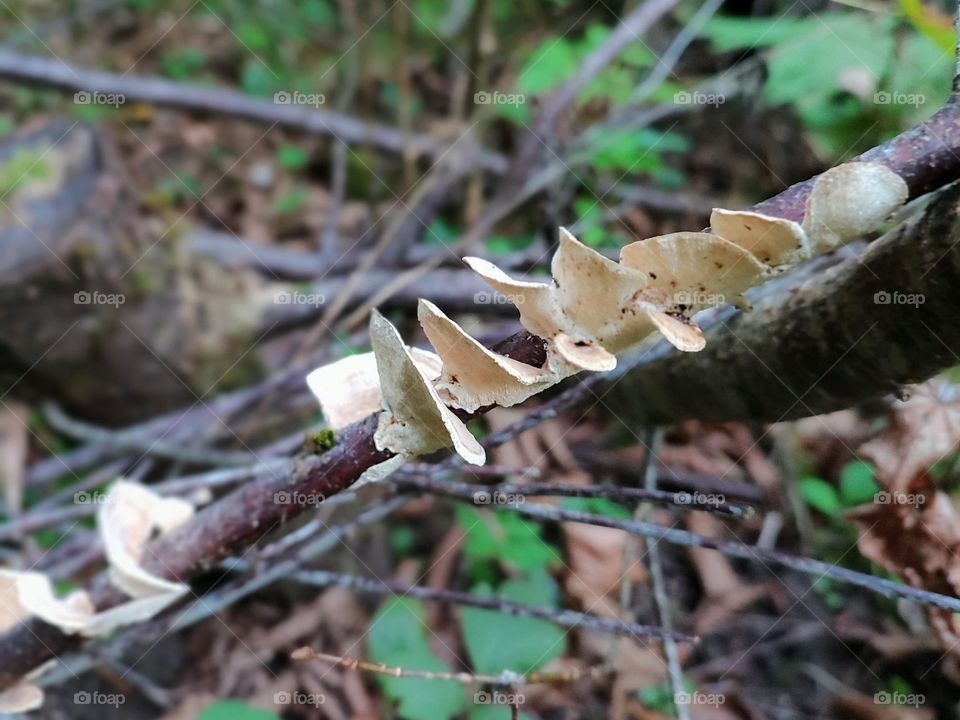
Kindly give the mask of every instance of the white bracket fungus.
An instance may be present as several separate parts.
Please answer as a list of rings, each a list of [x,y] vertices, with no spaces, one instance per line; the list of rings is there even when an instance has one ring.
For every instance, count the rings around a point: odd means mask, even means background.
[[[186,584],[168,581],[148,573],[140,564],[143,548],[156,529],[161,535],[184,523],[193,513],[193,506],[177,498],[162,498],[143,486],[121,480],[114,484],[98,509],[98,529],[105,548],[111,583],[131,597],[129,601],[97,613],[86,591],[75,591],[65,598],[57,598],[48,576],[35,572],[0,569],[0,631],[8,630],[33,615],[67,633],[91,637],[107,634],[119,627],[148,620],[171,604],[190,589]],[[0,713],[24,712],[40,706],[43,700],[42,690],[24,680],[14,687],[0,693]],[[43,667],[34,670],[29,677],[37,676],[43,671]]]
[[[749,310],[743,293],[772,274],[834,248],[876,228],[908,199],[906,182],[884,165],[852,162],[829,170],[817,178],[809,195],[802,223],[745,211],[713,210],[710,232],[679,232],[638,241],[623,247],[618,263],[586,246],[561,227],[558,250],[551,263],[552,283],[516,281],[490,262],[476,257],[465,258],[466,264],[517,307],[523,327],[546,341],[546,363],[539,369],[486,349],[431,302],[420,300],[418,318],[437,355],[405,346],[396,329],[376,311],[369,324],[373,354],[351,357],[313,371],[307,379],[332,427],[341,427],[383,407],[375,437],[377,447],[407,458],[452,446],[468,463],[483,464],[484,451],[450,407],[472,412],[486,405],[512,406],[582,370],[605,371],[615,368],[616,356],[658,331],[680,351],[699,351],[705,344],[703,333],[691,318],[700,310],[727,302]]]

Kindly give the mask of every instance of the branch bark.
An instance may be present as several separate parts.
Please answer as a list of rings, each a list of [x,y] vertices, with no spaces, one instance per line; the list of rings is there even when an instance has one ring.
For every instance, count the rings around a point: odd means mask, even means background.
[[[917,219],[869,246],[866,252],[812,277],[793,290],[764,299],[749,313],[723,313],[708,334],[706,348],[697,354],[664,353],[620,375],[621,396],[631,400],[629,407],[619,408],[640,425],[675,421],[687,417],[717,420],[744,419],[773,422],[829,412],[900,390],[903,385],[920,382],[960,362],[960,328],[955,321],[960,313],[960,186],[954,184],[942,193]]]

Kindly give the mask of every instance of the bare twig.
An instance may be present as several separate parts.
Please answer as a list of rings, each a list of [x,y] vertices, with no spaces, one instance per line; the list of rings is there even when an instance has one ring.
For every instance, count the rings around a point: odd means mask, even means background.
[[[511,615],[545,620],[566,628],[577,628],[606,633],[646,638],[670,639],[676,642],[695,642],[695,638],[686,634],[651,626],[569,610],[532,606],[495,597],[483,597],[460,591],[439,589],[365,578],[320,570],[301,570],[290,576],[299,582],[323,587],[335,585],[373,594],[398,596],[480,608]]]
[[[522,676],[512,672],[493,675],[460,672],[456,673],[408,669],[363,661],[357,659],[318,652],[308,647],[302,647],[293,652],[291,656],[294,660],[303,661],[319,660],[335,664],[348,669],[355,669],[398,677],[415,677],[442,680],[450,680],[466,684],[484,684],[505,687],[511,687],[524,684],[569,682],[586,677],[598,677],[606,674],[605,669],[599,668],[583,671],[576,669],[560,672],[537,672]]]
[[[666,634],[663,646],[667,661],[671,685],[675,698],[680,696],[685,690],[677,646],[671,635],[673,624],[670,612],[670,607],[666,592],[666,586],[659,544],[655,542],[650,545],[648,554],[651,582],[660,623]],[[647,453],[652,458],[660,446],[663,436],[662,430],[651,430],[648,434]],[[656,491],[657,477],[652,461],[647,464],[644,475],[644,488],[649,491]],[[689,708],[684,703],[674,703],[678,720],[690,720]]]
[[[649,538],[688,547],[696,547],[716,550],[724,554],[765,564],[781,565],[805,574],[832,579],[866,589],[887,597],[904,598],[960,613],[960,599],[910,586],[813,559],[747,545],[739,541],[728,541],[704,536],[677,528],[667,528],[650,523],[630,520],[619,520],[603,516],[560,509],[539,504],[501,505],[502,509],[533,517],[560,522],[579,522],[622,530]]]
[[[624,487],[611,485],[574,485],[567,483],[543,483],[483,485],[434,479],[430,477],[416,476],[399,473],[386,481],[402,489],[412,488],[471,501],[478,505],[500,505],[507,499],[549,496],[599,498],[630,504],[639,502],[719,513],[739,518],[752,516],[752,508],[736,505],[706,497],[701,497],[699,493],[673,492]]]

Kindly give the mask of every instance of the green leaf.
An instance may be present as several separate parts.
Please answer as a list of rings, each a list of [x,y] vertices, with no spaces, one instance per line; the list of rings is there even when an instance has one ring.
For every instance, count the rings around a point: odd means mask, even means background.
[[[272,46],[273,42],[272,37],[262,24],[253,20],[248,20],[240,24],[235,28],[234,32],[238,41],[246,50],[256,52],[262,52],[267,50]]]
[[[532,234],[527,234],[523,235],[509,236],[494,235],[487,238],[486,243],[487,250],[492,254],[507,254],[525,249],[531,245],[535,239]]]
[[[506,705],[485,704],[483,705],[475,705],[468,715],[468,720],[511,720],[511,709]],[[519,716],[523,720],[531,720],[530,716],[522,711]]]
[[[625,507],[606,498],[583,498],[570,497],[562,499],[561,504],[562,508],[574,511],[599,515],[615,519],[630,519],[632,516],[631,512]]]
[[[871,502],[880,488],[875,479],[873,467],[868,463],[859,460],[848,463],[842,470],[840,476],[840,497],[844,507],[852,507],[866,503]]]
[[[305,203],[307,198],[305,189],[301,187],[295,187],[288,192],[277,198],[275,205],[277,212],[281,214],[288,214],[293,213],[300,209]]]
[[[951,54],[952,56],[956,41],[956,37],[953,22],[950,16],[938,12],[933,7],[929,7],[920,0],[900,0],[900,7],[911,24],[927,38],[942,50]]]
[[[301,147],[294,145],[283,145],[277,151],[277,160],[281,166],[290,169],[295,170],[303,168],[309,163],[310,157],[309,153]]]
[[[565,631],[548,621],[508,615],[491,610],[464,607],[461,612],[464,639],[474,671],[495,674],[507,669],[524,674],[533,672],[565,651]],[[528,574],[525,579],[508,580],[501,584],[495,595],[509,600],[534,606],[556,608],[558,592],[555,582],[543,568]],[[494,595],[489,585],[484,583],[472,588],[474,594],[486,597]]]
[[[578,64],[578,56],[572,43],[568,39],[551,37],[531,52],[518,74],[517,85],[521,92],[535,94],[549,90],[560,84],[564,79],[576,71]]]
[[[199,49],[191,48],[165,55],[161,59],[160,64],[163,74],[174,79],[182,80],[195,77],[203,68],[205,63],[205,57]]]
[[[427,243],[447,245],[455,242],[459,235],[459,231],[456,227],[446,220],[442,218],[436,218],[429,226],[427,232],[424,236],[423,240]]]
[[[634,173],[655,171],[663,166],[662,153],[667,152],[685,153],[690,147],[690,142],[685,136],[674,132],[662,132],[647,127],[637,130],[623,130],[609,132],[591,137],[589,145],[583,152],[590,154],[590,163],[597,169],[608,169]]]
[[[732,50],[770,46],[793,40],[799,35],[809,32],[812,25],[810,18],[783,16],[772,18],[756,18],[715,16],[701,29],[701,35],[709,39],[714,50],[718,52],[727,52]]]
[[[499,560],[520,570],[530,570],[554,565],[560,561],[560,554],[554,547],[542,539],[540,526],[513,513],[502,511],[475,509],[465,505],[457,505],[455,510],[457,521],[467,534],[463,549],[469,560]]]
[[[769,74],[764,94],[772,103],[795,102],[811,96],[821,97],[841,91],[841,73],[853,70],[864,71],[879,79],[892,59],[894,44],[889,18],[850,13],[827,13],[815,18],[808,18],[806,31],[772,49],[769,59]]]
[[[279,720],[280,716],[272,712],[252,707],[238,700],[221,700],[206,706],[200,713],[197,720]]]
[[[271,96],[281,83],[277,78],[262,61],[254,57],[245,59],[241,72],[240,84],[246,93],[257,96]]]
[[[407,598],[397,598],[386,601],[377,612],[369,628],[368,642],[370,655],[374,661],[405,669],[444,672],[449,670],[430,649],[427,640],[427,627],[424,621],[425,612],[422,602]],[[466,707],[466,697],[462,686],[454,681],[423,678],[404,678],[378,674],[377,678],[387,695],[397,703],[399,715],[408,720],[445,720],[451,718]]]
[[[799,480],[799,489],[801,496],[807,504],[825,514],[831,516],[836,516],[842,507],[836,489],[823,479],[812,477],[806,477]]]
[[[902,110],[902,125],[915,124],[925,120],[944,104],[949,97],[954,68],[953,50],[945,51],[924,35],[912,34],[903,39],[898,48],[897,59],[892,68],[889,82],[885,84],[885,89],[893,94],[891,98],[902,102],[879,106],[886,112]]]

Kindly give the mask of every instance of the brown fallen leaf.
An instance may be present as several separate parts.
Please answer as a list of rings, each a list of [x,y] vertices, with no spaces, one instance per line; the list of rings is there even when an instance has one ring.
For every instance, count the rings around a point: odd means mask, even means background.
[[[623,569],[623,557],[627,542],[627,534],[621,530],[577,523],[563,523],[568,572],[564,583],[567,593],[578,600],[588,611],[611,617],[619,617],[620,613],[618,598]],[[584,473],[569,473],[563,476],[562,481],[575,485],[589,485],[590,477]],[[630,571],[633,582],[644,582],[647,576],[646,567],[642,561],[633,564]],[[638,557],[643,556],[641,547]]]
[[[899,576],[910,585],[952,596],[960,595],[960,520],[946,494],[928,487],[924,493],[900,496],[917,499],[917,504],[898,503],[866,505],[847,513],[861,531],[858,543],[859,550],[866,557]],[[927,617],[942,647],[960,656],[960,624],[956,615],[949,611],[932,607],[927,609]]]
[[[741,581],[727,558],[714,551],[700,548],[690,548],[688,552],[699,576],[704,595],[695,611],[695,634],[701,635],[727,623],[732,616],[768,593],[765,586],[747,584]],[[688,529],[698,534],[710,537],[720,537],[723,533],[719,521],[708,513],[691,512],[686,519]]]
[[[932,720],[935,716],[934,710],[913,705],[903,704],[910,701],[913,696],[881,692],[871,697],[854,691],[849,691],[835,697],[832,704],[835,716],[844,718],[848,720]],[[901,695],[903,703],[895,704],[892,700],[899,700]]]
[[[890,492],[909,492],[915,479],[937,462],[960,446],[960,388],[947,382],[935,379],[915,387],[907,401],[899,401],[891,408],[887,425],[876,438],[863,445],[859,451],[876,465],[878,479]]]

